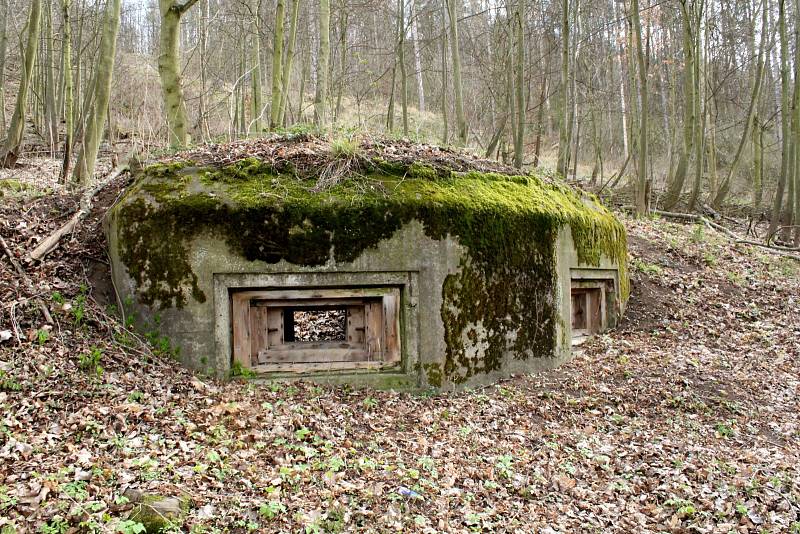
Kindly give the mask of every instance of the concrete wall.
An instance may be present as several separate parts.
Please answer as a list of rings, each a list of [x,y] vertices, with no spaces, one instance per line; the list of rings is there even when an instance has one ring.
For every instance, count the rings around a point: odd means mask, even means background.
[[[182,309],[172,308],[158,311],[137,301],[135,283],[118,257],[117,221],[112,215],[107,224],[114,281],[123,301],[131,303],[126,313],[135,315],[139,327],[148,330],[155,328],[181,349],[178,358],[188,367],[221,377],[229,375],[231,363],[230,300],[229,291],[239,288],[331,287],[375,285],[402,285],[401,311],[403,363],[396,368],[381,371],[316,373],[314,380],[398,388],[424,388],[430,386],[425,369],[430,366],[442,368],[445,357],[445,329],[442,319],[442,287],[447,276],[457,273],[467,250],[454,238],[435,240],[425,235],[422,225],[416,221],[406,224],[389,239],[380,242],[377,248],[367,249],[354,262],[338,263],[331,259],[321,267],[302,267],[282,261],[276,264],[247,260],[231,253],[225,243],[212,235],[202,233],[188,244],[189,262],[198,279],[199,288],[208,297],[202,303],[190,298]],[[579,264],[569,228],[564,226],[559,233],[556,244],[556,270],[558,277],[555,294],[551,296],[559,312],[555,355],[521,358],[509,351],[505,354],[499,370],[472,376],[457,387],[468,387],[487,383],[502,377],[557,366],[569,358],[571,342],[570,317],[570,279],[574,275],[605,278],[614,276],[615,288],[621,287],[617,267],[610,258],[603,257],[599,266],[591,267]],[[481,340],[470,341],[465,334],[463,341],[470,344],[469,350],[478,355],[481,350]],[[447,389],[456,387],[445,378],[440,388]],[[479,331],[482,325],[470,325]]]

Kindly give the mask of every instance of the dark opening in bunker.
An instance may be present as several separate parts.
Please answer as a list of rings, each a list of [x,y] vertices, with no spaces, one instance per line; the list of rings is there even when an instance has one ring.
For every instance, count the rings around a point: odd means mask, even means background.
[[[348,308],[323,307],[317,308],[295,307],[297,308],[287,307],[284,311],[284,340],[301,342],[314,341],[345,341],[347,337],[347,324]]]

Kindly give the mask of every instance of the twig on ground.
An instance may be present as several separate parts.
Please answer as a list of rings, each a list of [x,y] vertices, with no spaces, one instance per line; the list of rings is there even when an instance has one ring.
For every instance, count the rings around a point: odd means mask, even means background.
[[[104,179],[100,181],[91,188],[85,191],[80,200],[80,206],[77,212],[71,217],[69,221],[41,241],[36,247],[28,256],[33,260],[40,260],[57,247],[62,237],[72,232],[81,221],[87,217],[90,212],[94,195],[126,171],[128,167],[123,165]]]
[[[4,239],[0,235],[0,245],[14,267],[18,274],[28,285],[33,286],[32,282],[20,264],[16,260]],[[34,301],[37,305],[42,313],[46,322],[49,324],[53,324],[54,322],[48,309],[40,298],[35,298]]]

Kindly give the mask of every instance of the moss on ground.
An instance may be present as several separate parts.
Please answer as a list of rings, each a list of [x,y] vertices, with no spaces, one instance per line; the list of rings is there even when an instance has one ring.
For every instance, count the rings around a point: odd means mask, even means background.
[[[602,255],[614,259],[624,269],[627,257],[623,224],[593,198],[560,184],[548,182],[533,176],[511,176],[477,172],[441,174],[423,162],[407,165],[375,161],[366,174],[354,174],[321,191],[313,190],[317,182],[278,172],[270,165],[252,157],[223,168],[197,168],[187,164],[148,166],[117,210],[121,259],[138,285],[141,302],[161,308],[186,305],[187,299],[206,300],[189,265],[188,248],[191,239],[203,231],[223,238],[232,252],[252,261],[274,263],[284,260],[297,265],[316,266],[331,260],[349,263],[414,219],[423,223],[427,235],[435,240],[455,235],[469,253],[462,261],[460,272],[445,279],[441,312],[448,347],[444,369],[425,369],[430,384],[441,384],[445,379],[460,384],[476,374],[499,370],[505,354],[511,350],[521,358],[555,355],[557,314],[553,300],[555,292],[555,242],[560,227],[569,223],[580,262],[598,266]],[[477,342],[486,349],[480,358],[468,351]],[[623,276],[622,294],[627,295],[627,278]]]

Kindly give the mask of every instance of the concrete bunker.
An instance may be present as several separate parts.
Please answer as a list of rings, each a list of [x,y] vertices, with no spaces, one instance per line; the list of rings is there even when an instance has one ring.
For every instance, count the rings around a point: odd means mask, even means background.
[[[114,281],[129,314],[145,329],[158,331],[171,341],[184,365],[220,376],[246,371],[267,378],[306,377],[314,380],[400,388],[440,388],[479,385],[504,376],[557,366],[569,357],[573,341],[615,325],[623,310],[628,292],[625,233],[622,224],[593,197],[546,176],[520,175],[500,164],[433,147],[388,141],[362,142],[356,154],[334,155],[324,140],[306,137],[227,145],[178,156],[143,168],[107,218],[107,230]],[[316,321],[334,325],[318,336],[297,325]]]

